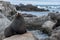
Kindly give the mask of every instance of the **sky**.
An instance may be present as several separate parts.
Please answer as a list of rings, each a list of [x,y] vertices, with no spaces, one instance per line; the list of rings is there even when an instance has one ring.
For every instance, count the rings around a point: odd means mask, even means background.
[[[13,4],[20,4],[20,3],[24,4],[28,4],[39,5],[60,5],[60,0],[5,0],[3,1],[8,1],[12,3]]]

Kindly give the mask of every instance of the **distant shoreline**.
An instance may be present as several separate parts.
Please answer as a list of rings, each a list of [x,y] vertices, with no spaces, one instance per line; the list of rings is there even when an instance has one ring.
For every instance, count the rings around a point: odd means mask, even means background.
[[[60,6],[60,5],[40,5],[40,4],[38,4],[33,6]],[[13,4],[11,3],[12,5],[19,5],[19,4]],[[26,5],[28,5],[26,4]],[[33,5],[33,4],[32,4]]]

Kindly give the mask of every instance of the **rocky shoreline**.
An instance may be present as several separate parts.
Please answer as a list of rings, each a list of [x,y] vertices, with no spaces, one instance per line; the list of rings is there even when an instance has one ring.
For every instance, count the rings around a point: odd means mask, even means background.
[[[55,13],[51,12],[53,13],[48,13],[48,15],[46,16],[38,17],[34,15],[28,14],[22,14],[23,17],[24,15],[24,19],[26,24],[25,25],[27,28],[27,30],[39,30],[48,35],[48,38],[44,39],[40,39],[43,40],[60,40],[60,36],[59,38],[60,34],[60,13]],[[18,39],[21,40],[25,40],[23,39],[28,40],[28,39],[31,40],[39,40],[35,37],[34,36],[31,32],[28,32],[22,35],[15,35],[11,37],[7,38],[4,39],[4,31],[7,26],[9,26],[13,19],[15,14],[17,13],[16,9],[14,5],[10,4],[10,2],[6,2],[2,1],[0,3],[3,5],[0,5],[2,8],[0,10],[1,10],[0,13],[0,40],[3,40],[1,39],[6,40],[14,40]],[[36,9],[36,10],[35,10],[33,10],[35,6],[33,6],[33,9],[32,10],[32,11],[36,11],[38,10],[39,11],[41,11],[39,8],[39,10],[37,8]],[[28,7],[26,7],[30,10],[28,11],[31,11]],[[32,7],[32,6],[33,5],[29,6]],[[27,4],[26,6],[28,6]],[[22,9],[21,8],[21,10],[22,10]]]
[[[15,5],[15,6],[17,10],[26,11],[32,11],[43,12],[50,11],[48,9],[38,8],[37,6],[33,6],[32,4],[23,5],[25,4],[18,4],[20,5]]]

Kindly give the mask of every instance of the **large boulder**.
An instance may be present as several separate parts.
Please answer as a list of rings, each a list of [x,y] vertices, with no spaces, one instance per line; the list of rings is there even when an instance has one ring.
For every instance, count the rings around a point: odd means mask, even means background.
[[[60,26],[58,27],[57,28],[53,30],[52,35],[51,34],[50,38],[55,38],[56,40],[60,40]]]
[[[5,8],[1,11],[3,12],[5,16],[9,16],[15,14],[14,12],[16,12],[16,8],[13,6],[15,5],[13,5],[9,2],[2,1],[2,6]]]
[[[27,33],[20,35],[16,35],[3,39],[6,40],[37,40],[33,35],[32,33],[28,32]]]
[[[12,22],[8,20],[4,15],[0,13],[0,32],[6,28],[6,27]]]
[[[4,16],[5,15],[0,13],[0,39],[1,40],[1,37],[4,35],[4,31],[7,26],[11,23],[10,20],[9,20]]]
[[[47,21],[41,26],[44,28],[48,27],[50,29],[54,28],[53,27],[56,23],[52,21]]]
[[[53,27],[56,23],[52,21],[46,21],[42,26],[42,30],[43,32],[49,34],[47,35],[51,35],[52,29]]]
[[[43,40],[60,40],[60,26],[56,28],[52,31],[52,32],[51,36]]]
[[[60,13],[50,13],[48,14],[52,20],[56,21],[56,23],[53,28],[53,29],[59,26],[60,26]]]
[[[11,19],[11,15],[12,16],[16,13],[16,9],[14,5],[13,5],[9,2],[4,1],[0,1],[0,12],[5,15],[8,19]]]

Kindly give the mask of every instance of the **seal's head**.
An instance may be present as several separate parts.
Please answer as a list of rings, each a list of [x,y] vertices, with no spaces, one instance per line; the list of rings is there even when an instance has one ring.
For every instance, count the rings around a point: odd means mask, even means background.
[[[16,13],[15,18],[19,19],[17,18],[23,18],[23,17],[21,13]]]

